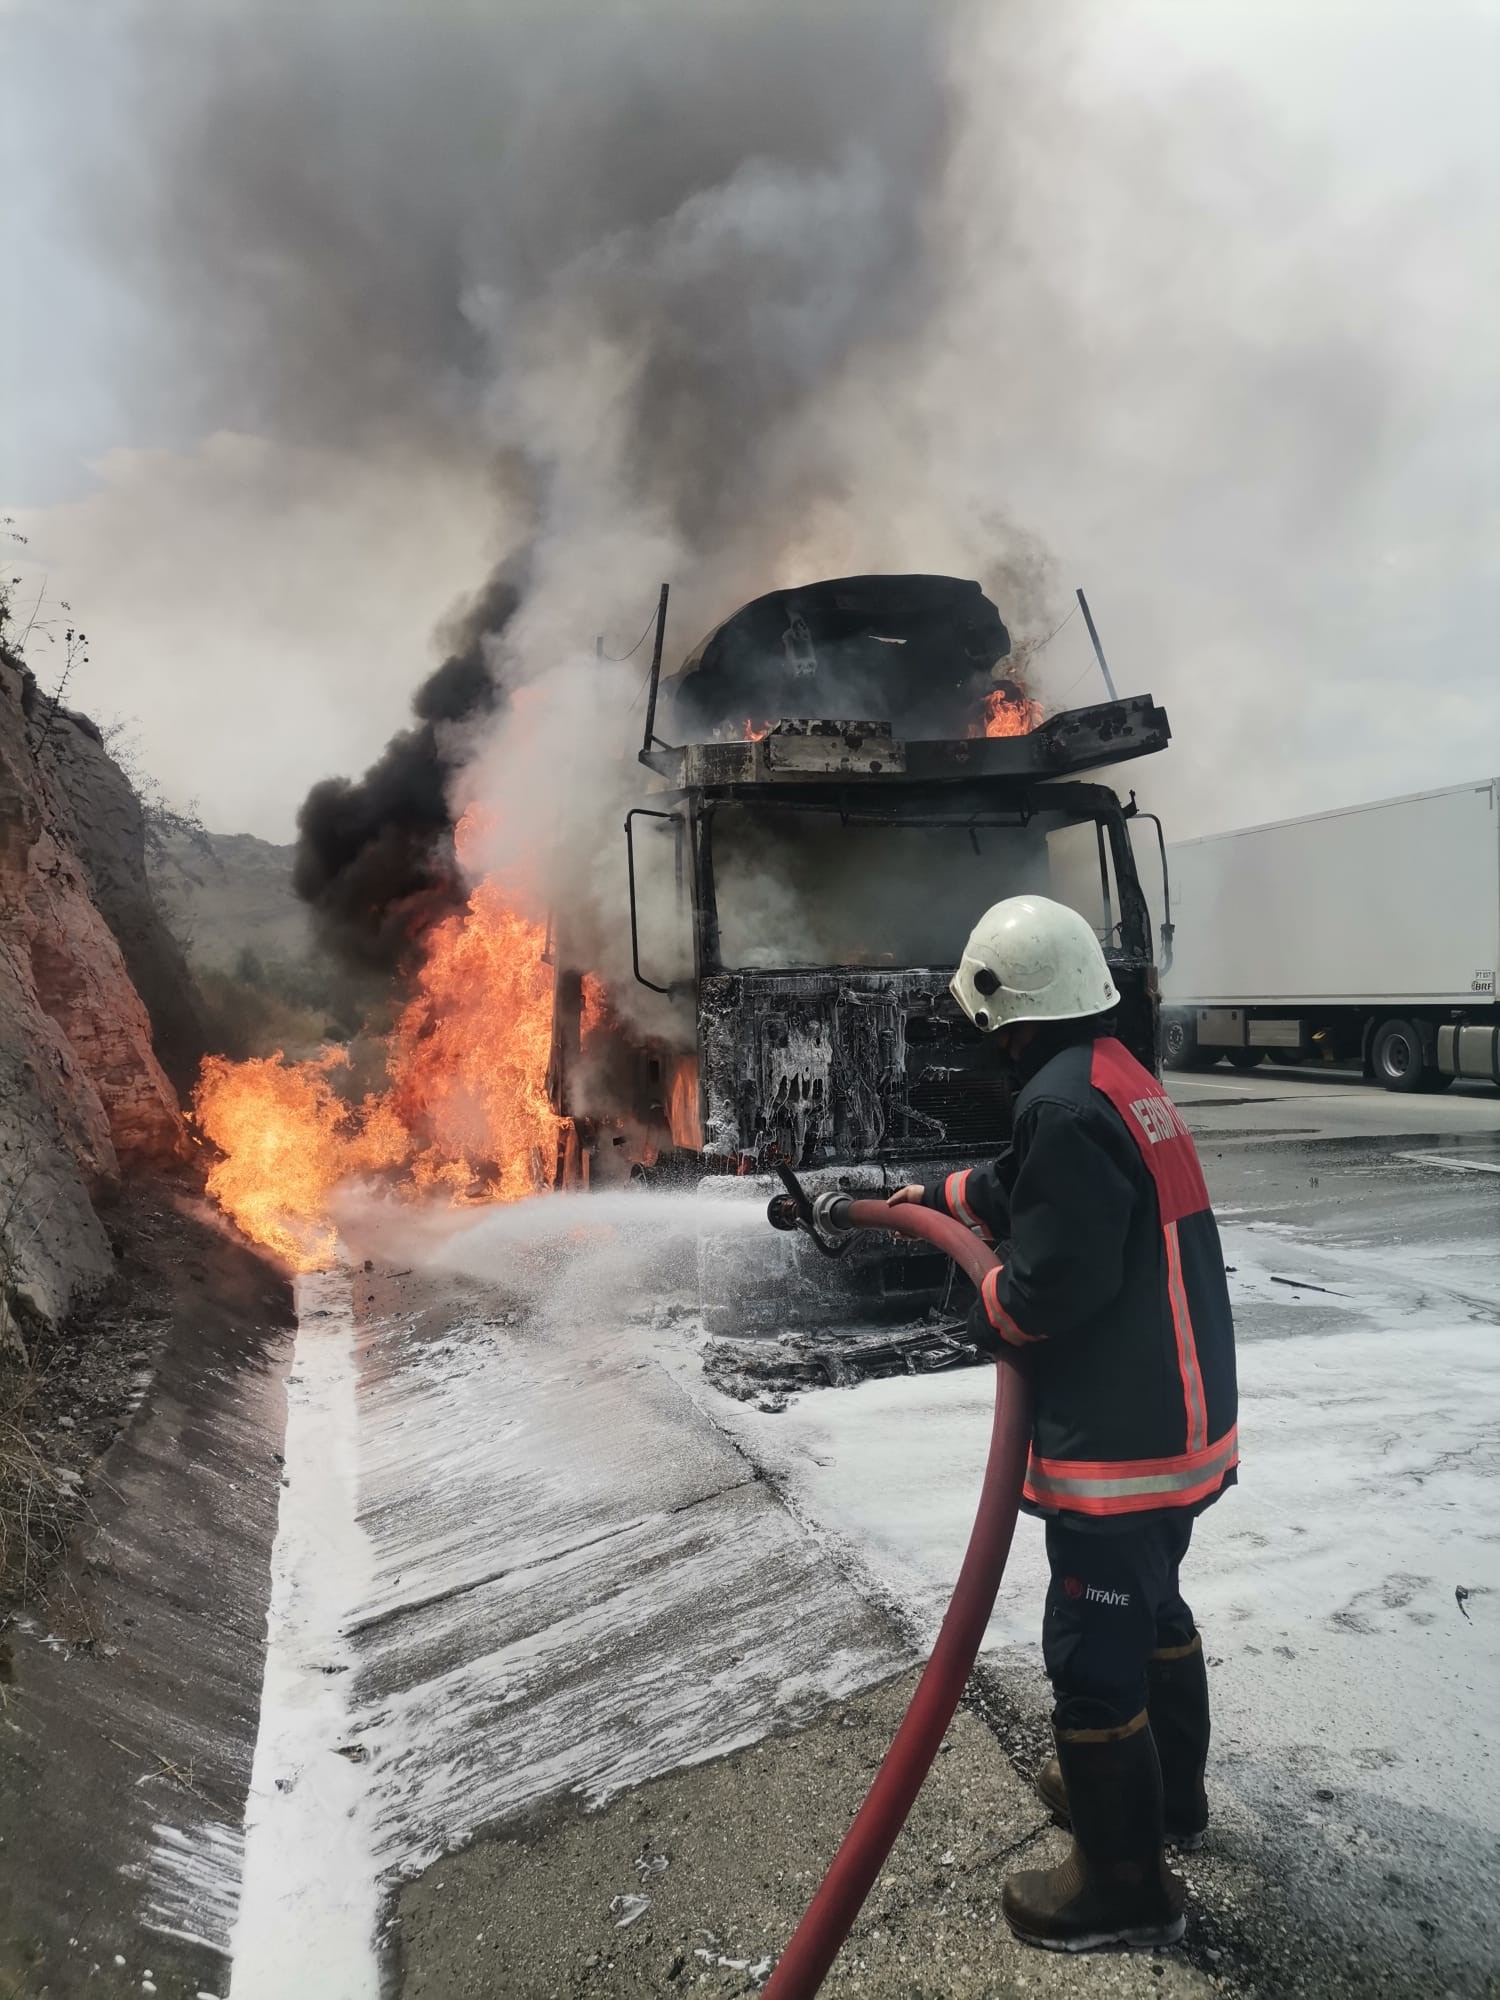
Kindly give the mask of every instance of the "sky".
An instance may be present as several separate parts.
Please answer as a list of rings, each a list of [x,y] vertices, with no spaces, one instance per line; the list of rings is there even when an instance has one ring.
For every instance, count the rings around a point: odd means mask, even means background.
[[[595,362],[627,322],[636,369],[681,356],[616,283],[656,210],[608,206],[609,152],[586,149],[607,76],[564,31],[641,24],[624,56],[669,92],[661,132],[707,89],[745,119],[751,150],[684,196],[640,174],[631,199],[676,201],[650,271],[680,284],[710,198],[717,230],[797,233],[805,199],[776,206],[776,172],[814,174],[790,117],[753,98],[764,48],[734,42],[735,0],[656,0],[636,8],[323,0],[295,10],[268,0],[2,0],[8,308],[0,324],[0,503],[32,665],[50,683],[70,616],[91,642],[67,698],[104,720],[129,718],[143,767],[216,829],[287,839],[309,783],[371,762],[441,650],[438,628],[537,524],[498,469],[520,449],[549,476],[539,542],[548,602],[576,605],[577,633],[537,617],[532,645],[571,644],[595,629],[622,652],[645,623],[663,570],[698,626],[673,631],[679,652],[758,584],[841,568],[946,568],[983,577],[1020,635],[1041,637],[1085,584],[1121,688],[1152,690],[1173,715],[1174,749],[1131,778],[1182,836],[1500,771],[1495,353],[1500,350],[1500,3],[1292,5],[1199,0],[1066,0],[1001,8],[829,3],[870,61],[862,110],[830,90],[828,171],[802,183],[867,222],[857,149],[875,160],[870,262],[812,285],[789,249],[775,299],[718,284],[734,329],[700,328],[737,381],[805,362],[817,394],[768,401],[749,534],[683,527],[702,469],[678,477],[670,533],[657,520],[664,466],[612,429],[633,384]],[[517,136],[510,152],[443,151],[445,114],[464,117],[460,53],[492,26]],[[1098,682],[1076,617],[1036,658],[1048,701],[1093,699]],[[372,297],[404,333],[341,321],[327,257],[357,238]],[[418,18],[427,95],[406,94],[375,27]],[[811,326],[810,309],[841,281],[878,327]],[[258,272],[279,283],[305,259],[295,308],[257,309]],[[586,313],[588,345],[534,308]],[[581,134],[570,180],[546,148]],[[746,179],[760,125],[772,173]],[[285,106],[308,75],[328,96]]]

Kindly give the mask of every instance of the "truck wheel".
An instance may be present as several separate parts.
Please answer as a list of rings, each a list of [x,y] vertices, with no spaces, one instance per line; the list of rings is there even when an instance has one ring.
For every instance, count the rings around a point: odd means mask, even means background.
[[[1376,1080],[1387,1090],[1409,1094],[1422,1091],[1426,1086],[1427,1074],[1420,1031],[1413,1022],[1401,1018],[1384,1020],[1377,1029],[1371,1047],[1371,1062]]]
[[[1259,1048],[1231,1048],[1228,1058],[1232,1067],[1239,1070],[1249,1070],[1261,1064],[1265,1058],[1265,1051]]]
[[[1161,1032],[1162,1057],[1166,1067],[1175,1070],[1199,1070],[1211,1067],[1218,1061],[1218,1052],[1200,1048],[1193,1023],[1180,1017],[1167,1016],[1163,1021]]]

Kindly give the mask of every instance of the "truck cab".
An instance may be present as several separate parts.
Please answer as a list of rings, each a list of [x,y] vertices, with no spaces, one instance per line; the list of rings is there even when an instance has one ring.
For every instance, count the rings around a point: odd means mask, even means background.
[[[591,1183],[620,1173],[705,1180],[763,1172],[777,1156],[825,1185],[890,1187],[999,1152],[1011,1133],[1011,1086],[992,1049],[949,1000],[947,986],[973,920],[995,900],[1032,890],[1070,903],[1094,923],[1121,994],[1120,1034],[1141,1062],[1157,1066],[1157,997],[1152,928],[1129,837],[1134,808],[1098,777],[1101,769],[1166,747],[1168,718],[1148,695],[1072,710],[1047,719],[999,669],[1010,644],[996,610],[973,583],[941,578],[837,580],[755,601],[704,643],[667,687],[665,726],[687,741],[661,741],[651,725],[640,755],[644,790],[624,825],[634,976],[662,1008],[663,1028],[650,1035],[591,1005],[582,979],[558,977],[553,1099],[571,1134],[563,1179]],[[869,1304],[907,1312],[936,1294],[944,1260],[873,1239],[849,1276]],[[603,1064],[629,1076],[627,1119],[600,1119],[580,1085]]]

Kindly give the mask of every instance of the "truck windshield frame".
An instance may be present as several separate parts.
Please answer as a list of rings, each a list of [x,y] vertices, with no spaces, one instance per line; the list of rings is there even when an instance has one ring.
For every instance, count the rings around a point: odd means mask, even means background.
[[[803,816],[853,829],[874,828],[913,832],[947,830],[969,834],[976,844],[982,836],[1027,831],[1043,821],[1042,837],[1076,825],[1096,828],[1104,924],[1096,925],[1110,960],[1122,966],[1152,962],[1149,917],[1120,800],[1108,787],[1076,783],[1028,786],[1018,797],[913,798],[882,808],[867,795],[790,795],[786,789],[736,788],[688,798],[697,974],[700,979],[728,974],[751,978],[801,970],[911,970],[921,966],[952,967],[958,955],[875,958],[786,958],[773,963],[732,963],[726,958],[720,902],[722,871],[716,836],[721,807],[766,814],[768,826]]]

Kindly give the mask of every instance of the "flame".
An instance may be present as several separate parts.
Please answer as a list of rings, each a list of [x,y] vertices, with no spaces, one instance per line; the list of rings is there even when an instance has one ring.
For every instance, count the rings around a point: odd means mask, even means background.
[[[546,1086],[552,1031],[552,969],[546,962],[546,930],[509,907],[497,883],[487,879],[474,890],[466,913],[446,920],[432,932],[415,994],[397,1022],[387,1063],[391,1101],[405,1129],[426,1139],[411,1166],[416,1187],[442,1187],[466,1202],[515,1200],[552,1185],[560,1121],[550,1107]]]
[[[347,1176],[389,1165],[403,1157],[406,1135],[382,1115],[384,1107],[372,1099],[357,1108],[340,1099],[331,1082],[332,1071],[348,1065],[348,1051],[331,1047],[310,1061],[289,1064],[282,1053],[238,1063],[217,1055],[205,1058],[193,1099],[196,1124],[223,1156],[209,1171],[206,1190],[248,1235],[300,1271],[324,1268],[332,1259],[337,1239],[326,1206],[332,1189]]]
[[[564,1123],[551,1109],[546,1086],[552,1027],[552,976],[545,927],[518,913],[494,879],[476,886],[465,911],[442,922],[430,933],[416,986],[386,1044],[386,1088],[355,1103],[340,1096],[332,1079],[350,1061],[346,1050],[330,1048],[311,1061],[289,1064],[282,1053],[237,1064],[221,1057],[206,1058],[194,1096],[195,1123],[222,1156],[208,1176],[208,1192],[248,1235],[298,1270],[324,1269],[336,1256],[337,1234],[329,1209],[336,1188],[352,1178],[381,1173],[408,1195],[439,1193],[459,1203],[514,1201],[552,1186]]]
[[[614,1026],[616,1018],[603,982],[590,972],[582,975],[582,999],[581,1030],[585,1039],[598,1030]]]
[[[1031,733],[1045,720],[1045,711],[1040,703],[1028,697],[1020,690],[1012,686],[994,690],[984,698],[981,709],[981,719],[968,725],[965,735],[972,738],[994,738],[1013,737]]]
[[[668,1125],[675,1145],[702,1152],[703,1135],[699,1104],[699,1065],[696,1055],[685,1055],[678,1058],[672,1072],[667,1102]]]
[[[758,722],[748,716],[743,723],[743,740],[756,741],[764,739],[773,730],[774,721],[766,718]]]

